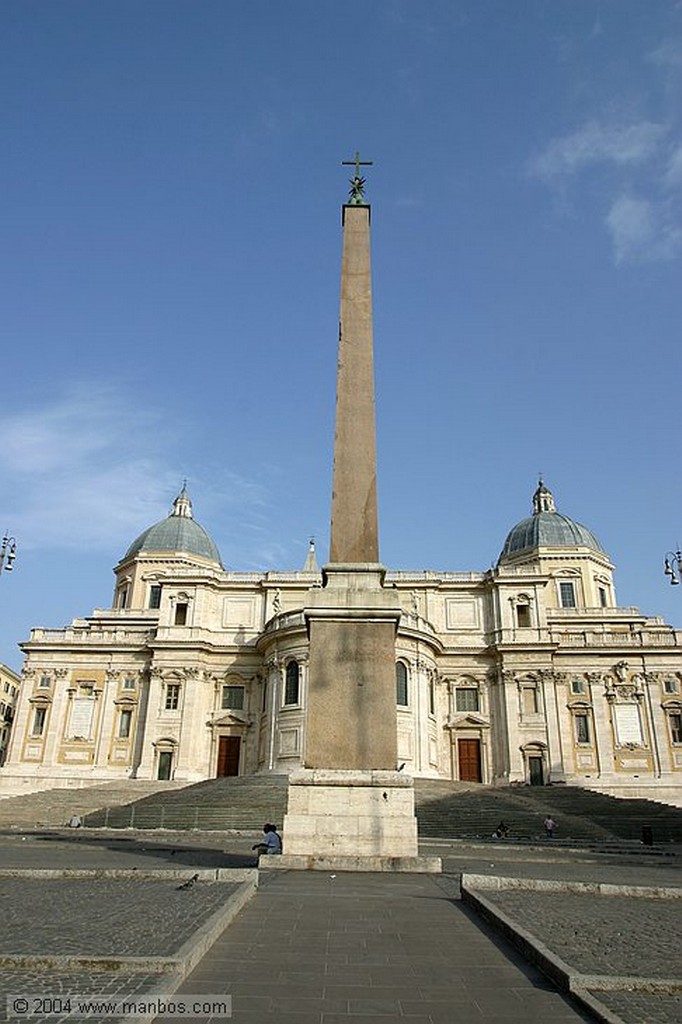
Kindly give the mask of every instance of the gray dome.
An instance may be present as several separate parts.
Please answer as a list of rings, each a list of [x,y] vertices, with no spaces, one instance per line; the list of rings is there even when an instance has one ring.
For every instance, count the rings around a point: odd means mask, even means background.
[[[218,564],[222,569],[222,564],[219,552],[213,540],[204,528],[193,519],[191,502],[184,486],[173,505],[173,509],[168,517],[151,526],[136,538],[125,553],[123,562],[143,551],[182,553],[197,556]]]
[[[588,528],[556,511],[551,493],[541,481],[533,497],[533,515],[516,524],[508,534],[499,561],[521,552],[542,547],[587,547],[600,553],[606,554],[598,539]]]

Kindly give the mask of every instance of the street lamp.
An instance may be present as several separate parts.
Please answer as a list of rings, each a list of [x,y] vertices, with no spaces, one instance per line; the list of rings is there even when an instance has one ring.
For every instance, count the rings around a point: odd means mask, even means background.
[[[16,556],[16,539],[5,534],[0,547],[0,574],[4,571],[12,571],[13,567],[13,563]]]
[[[665,558],[664,569],[664,574],[670,576],[670,585],[680,585],[682,574],[682,553],[679,549],[675,552],[668,552]]]

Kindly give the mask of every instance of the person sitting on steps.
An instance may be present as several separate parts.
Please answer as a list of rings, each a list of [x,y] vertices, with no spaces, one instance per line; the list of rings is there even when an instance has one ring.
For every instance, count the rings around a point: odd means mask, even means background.
[[[267,855],[274,855],[281,854],[282,850],[282,842],[275,825],[267,822],[263,827],[264,839],[253,845],[252,850],[256,850],[259,856],[264,854]]]

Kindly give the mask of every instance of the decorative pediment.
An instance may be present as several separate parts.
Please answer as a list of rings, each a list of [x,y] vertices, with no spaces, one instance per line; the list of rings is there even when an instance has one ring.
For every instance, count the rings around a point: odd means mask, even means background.
[[[485,716],[472,712],[462,712],[451,715],[446,722],[444,728],[449,729],[453,729],[471,727],[490,729],[490,722]]]
[[[250,723],[246,714],[241,714],[236,711],[230,711],[222,713],[211,719],[206,724],[211,728],[235,726],[246,727],[250,727]]]

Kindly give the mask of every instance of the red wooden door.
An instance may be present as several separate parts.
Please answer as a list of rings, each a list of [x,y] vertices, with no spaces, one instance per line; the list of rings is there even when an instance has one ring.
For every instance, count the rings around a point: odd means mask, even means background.
[[[219,740],[217,770],[217,777],[235,776],[239,775],[240,744],[240,737],[232,736],[220,736]]]
[[[465,781],[482,782],[481,768],[480,741],[476,739],[458,739],[459,780]]]

